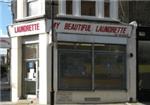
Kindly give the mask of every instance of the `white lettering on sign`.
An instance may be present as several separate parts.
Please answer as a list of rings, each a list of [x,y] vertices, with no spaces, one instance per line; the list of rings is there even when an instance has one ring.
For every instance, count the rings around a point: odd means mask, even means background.
[[[105,24],[99,23],[101,24],[87,23],[72,22],[66,21],[55,21],[53,25],[53,26],[57,33],[58,32],[74,33],[87,34],[92,34],[107,35],[111,35],[125,37],[129,36],[132,29],[132,27],[130,26],[111,24]]]

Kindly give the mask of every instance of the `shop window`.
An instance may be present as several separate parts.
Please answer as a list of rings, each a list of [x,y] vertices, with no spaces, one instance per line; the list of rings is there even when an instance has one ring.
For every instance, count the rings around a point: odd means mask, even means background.
[[[105,0],[104,3],[104,16],[106,17],[110,17],[110,1],[109,0]]]
[[[66,0],[66,14],[70,14],[68,15],[72,14],[72,0]]]
[[[126,81],[125,83],[126,77],[126,70],[125,72],[126,66],[126,61],[125,59],[126,55],[125,50],[125,46],[113,45],[105,45],[103,46],[95,46],[95,65],[94,63],[95,69],[95,89],[126,89]]]
[[[90,47],[87,47],[87,49],[83,46],[81,46],[75,45],[73,49],[71,45],[67,46],[63,45],[64,46],[58,46],[60,47],[58,52],[59,52],[58,56],[59,68],[59,89],[66,90],[90,90],[91,88],[92,83],[91,70],[91,52]]]
[[[58,45],[58,69],[59,73],[58,81],[59,79],[58,85],[58,89],[63,90],[105,90],[105,89],[109,90],[116,89],[121,90],[125,90],[126,88],[126,46],[120,45],[109,45],[101,44],[103,45],[79,44],[70,45]]]
[[[40,5],[39,0],[27,0],[27,16],[31,16],[38,15],[41,13],[41,9],[39,5]],[[37,7],[38,7],[38,8],[37,9]]]
[[[95,1],[91,0],[92,1],[87,0],[89,1],[85,0],[81,0],[81,15],[85,16],[83,15],[88,16],[95,16],[95,6],[96,8],[95,4],[96,5]]]

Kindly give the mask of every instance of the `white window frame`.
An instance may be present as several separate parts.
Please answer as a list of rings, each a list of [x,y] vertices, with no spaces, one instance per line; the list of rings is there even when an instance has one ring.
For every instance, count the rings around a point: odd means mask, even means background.
[[[110,18],[113,19],[118,20],[118,0],[109,0],[110,3],[109,8],[109,17],[105,17],[104,15],[105,13],[104,8],[104,4],[105,0],[85,0],[88,1],[95,1],[95,16],[86,16],[89,17],[106,18]],[[72,9],[72,15],[75,16],[81,16],[81,4],[81,0],[73,0],[72,3],[73,3],[72,6],[73,6]],[[59,13],[60,17],[62,14],[63,16],[67,15],[66,12],[66,0],[59,0]],[[82,16],[85,17],[83,14]]]
[[[43,17],[45,14],[45,0],[37,0],[36,1],[38,1],[38,2],[40,9],[39,8],[40,12],[37,13],[39,14],[28,16],[27,15],[27,2],[29,1],[30,2],[35,0],[17,0],[17,17],[16,21],[21,21],[35,18]]]

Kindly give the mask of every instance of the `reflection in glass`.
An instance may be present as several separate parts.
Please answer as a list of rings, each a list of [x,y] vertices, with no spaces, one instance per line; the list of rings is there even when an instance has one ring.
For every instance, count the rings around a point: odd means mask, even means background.
[[[98,90],[111,90],[113,89],[124,90],[127,88],[126,85],[126,47],[125,45],[116,45],[96,44],[77,44],[70,43],[72,44],[68,44],[58,45],[58,69],[59,71],[58,76],[59,74],[58,82],[59,80],[58,86],[60,90],[93,90],[91,89]]]
[[[138,51],[139,49],[138,54],[138,59],[139,73],[139,78],[140,82],[139,80],[140,84],[139,82],[140,88],[140,89],[145,90],[150,90],[150,84],[148,80],[150,80],[150,42],[146,41],[139,41],[139,46]]]
[[[58,54],[59,54],[58,58],[59,62],[59,89],[76,90],[90,90],[91,88],[91,58],[91,54],[89,50],[84,50],[78,46],[77,47],[71,50],[67,49],[59,49]],[[68,47],[65,48],[69,48],[69,45]]]
[[[38,58],[38,45],[36,44],[30,44],[28,45],[23,45],[24,59],[31,59]]]
[[[35,95],[36,93],[36,73],[37,67],[36,69],[36,64],[38,57],[38,44],[36,43],[34,44],[23,44],[22,48],[23,54],[22,52],[23,56],[22,54],[23,58],[22,67],[23,67],[22,74],[22,96],[25,97],[29,94]]]
[[[120,45],[104,45],[102,46],[95,46],[95,89],[126,89],[126,57],[126,46]]]
[[[34,94],[32,95],[36,94],[36,90],[35,92],[36,88],[36,82],[34,81],[25,81],[26,83],[26,94]]]

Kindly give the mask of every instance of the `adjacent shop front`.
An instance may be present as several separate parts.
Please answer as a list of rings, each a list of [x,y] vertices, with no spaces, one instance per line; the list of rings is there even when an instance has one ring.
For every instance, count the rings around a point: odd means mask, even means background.
[[[138,78],[138,83],[137,87],[138,91],[138,100],[141,101],[150,101],[149,99],[150,95],[150,86],[149,82],[150,78],[150,55],[149,57],[150,49],[149,51],[150,43],[150,35],[149,37],[150,33],[150,27],[146,26],[138,26],[137,31],[137,40],[138,38],[137,42],[138,46],[137,45],[138,51],[137,49],[138,54],[137,59],[138,63],[137,61],[138,76],[137,74]]]
[[[135,38],[133,26],[129,25],[125,25],[118,23],[112,22],[108,23],[102,22],[96,22],[76,21],[78,20],[70,21],[64,20],[66,21],[58,20],[54,21],[54,26],[56,37],[54,41],[55,45],[54,49],[55,57],[54,63],[55,67],[54,80],[55,88],[54,86],[55,92],[55,102],[59,104],[78,103],[99,103],[118,102],[135,101],[136,99],[136,62],[135,64],[136,58]]]
[[[136,37],[135,33],[137,28],[133,25],[126,25],[121,23],[117,21],[108,21],[98,20],[98,21],[82,19],[69,19],[61,18],[54,21],[53,26],[54,35],[51,35],[51,20],[43,20],[35,21],[28,23],[22,23],[16,25],[10,26],[11,35],[13,44],[12,45],[12,54],[16,54],[17,58],[12,55],[12,61],[11,66],[12,70],[12,96],[16,97],[34,98],[38,99],[40,104],[50,103],[50,97],[51,89],[54,88],[54,104],[67,104],[100,103],[123,102],[136,101]],[[51,82],[51,76],[53,75],[53,85]],[[53,55],[53,61],[51,60]],[[17,62],[12,62],[15,60]],[[16,68],[16,64],[17,66],[17,71]],[[54,74],[50,74],[53,72]]]

